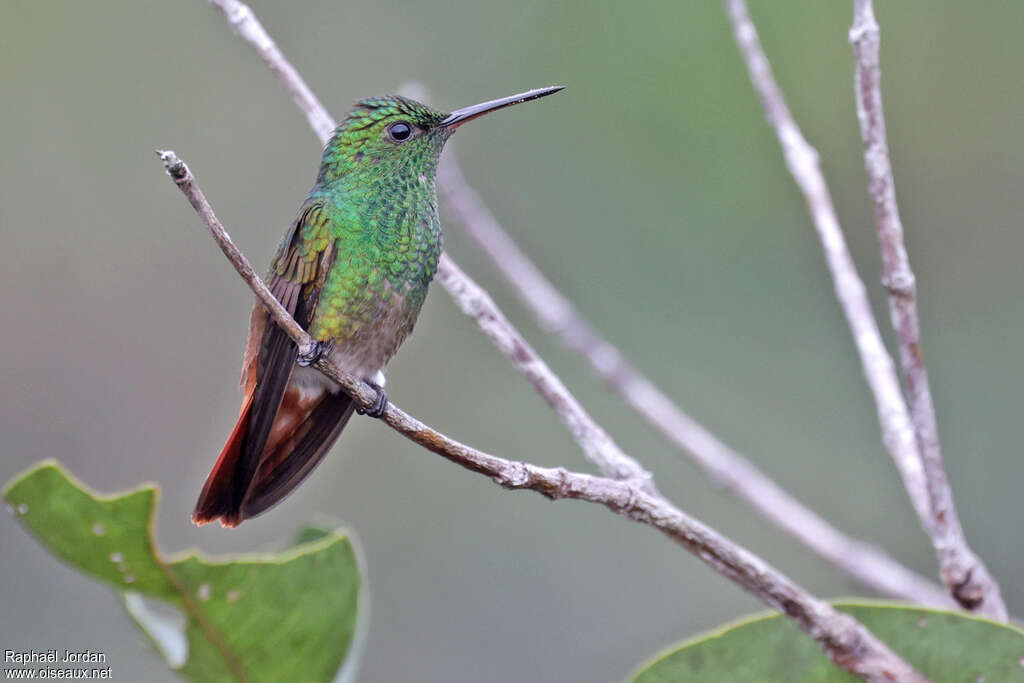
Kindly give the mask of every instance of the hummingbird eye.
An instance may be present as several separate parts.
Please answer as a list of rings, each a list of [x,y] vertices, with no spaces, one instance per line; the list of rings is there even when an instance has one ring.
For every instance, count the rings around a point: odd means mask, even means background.
[[[407,122],[399,121],[388,126],[387,131],[389,138],[396,142],[403,142],[409,139],[412,134],[412,128]]]

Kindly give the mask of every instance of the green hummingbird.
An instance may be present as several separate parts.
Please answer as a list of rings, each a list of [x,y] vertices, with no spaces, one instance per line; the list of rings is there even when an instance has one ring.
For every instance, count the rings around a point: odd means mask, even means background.
[[[444,144],[459,126],[484,114],[561,91],[561,85],[534,90],[445,113],[399,95],[359,100],[326,144],[316,182],[281,241],[266,280],[271,292],[318,344],[313,357],[300,357],[296,344],[276,325],[259,302],[253,309],[242,371],[243,404],[236,424],[205,483],[193,513],[194,522],[201,525],[218,519],[231,528],[279,503],[307,477],[329,450],[356,408],[352,400],[337,384],[310,366],[331,347],[343,369],[372,383],[378,390],[377,402],[365,413],[378,418],[387,406],[383,369],[412,330],[437,267],[442,245],[435,186],[436,169]]]

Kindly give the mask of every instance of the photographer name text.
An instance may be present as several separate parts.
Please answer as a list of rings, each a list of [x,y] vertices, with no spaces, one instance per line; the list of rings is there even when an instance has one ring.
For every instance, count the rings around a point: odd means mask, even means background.
[[[101,652],[90,650],[84,650],[80,651],[67,649],[61,650],[56,649],[42,650],[13,650],[7,649],[5,653],[5,662],[21,664],[38,663],[106,663],[106,655]]]

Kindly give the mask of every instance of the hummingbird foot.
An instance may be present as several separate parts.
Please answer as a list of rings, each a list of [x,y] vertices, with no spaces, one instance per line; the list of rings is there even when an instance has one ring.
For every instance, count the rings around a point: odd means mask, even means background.
[[[332,342],[315,341],[311,350],[307,353],[303,353],[301,348],[297,355],[296,362],[301,367],[308,367],[314,364],[331,352]]]
[[[359,407],[356,408],[356,412],[362,415],[364,414],[373,418],[380,418],[386,410],[388,403],[388,396],[386,391],[379,385],[372,381],[366,380],[367,383],[377,391],[377,396],[372,405],[366,409]]]

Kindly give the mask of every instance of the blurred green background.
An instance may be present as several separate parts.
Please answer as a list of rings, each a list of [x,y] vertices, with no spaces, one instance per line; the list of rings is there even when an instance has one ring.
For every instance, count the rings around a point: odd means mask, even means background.
[[[261,269],[315,177],[320,148],[302,116],[248,45],[230,33],[222,16],[201,0],[113,2],[6,0],[0,6],[0,387],[1,481],[44,457],[57,457],[88,483],[106,492],[153,480],[163,487],[156,534],[164,549],[196,546],[215,553],[275,547],[307,519],[349,526],[359,537],[367,559],[372,611],[359,680],[615,681],[671,642],[759,608],[758,603],[658,534],[591,506],[505,491],[422,450],[370,419],[356,419],[314,477],[275,511],[232,531],[190,524],[191,505],[236,416],[238,368],[251,298],[153,155],[154,147],[174,148],[188,161],[235,240]],[[253,4],[265,25],[336,117],[355,99],[421,80],[439,106],[452,108],[546,84],[565,83],[566,92],[465,127],[453,141],[465,170],[512,234],[593,322],[688,410],[842,529],[872,540],[921,573],[935,576],[934,557],[879,440],[874,411],[805,209],[765,124],[718,3],[313,1]],[[900,203],[920,287],[924,337],[947,462],[968,537],[999,579],[1012,610],[1024,611],[1024,548],[1020,536],[1020,402],[1024,288],[1021,268],[1024,167],[1024,5],[916,1],[881,6],[885,101]],[[505,456],[589,469],[563,427],[509,364],[435,286],[416,331],[389,369],[390,396],[409,412],[462,440]],[[755,3],[752,10],[775,71],[809,140],[818,148],[846,234],[889,334],[853,102],[848,2]],[[726,496],[594,380],[583,363],[542,333],[454,225],[447,230],[448,251],[482,283],[618,443],[655,471],[660,488],[682,507],[752,548],[817,594],[837,597],[865,592]],[[8,517],[3,515],[0,649],[90,648],[104,651],[117,680],[174,680],[141,642],[106,588],[59,565]]]

